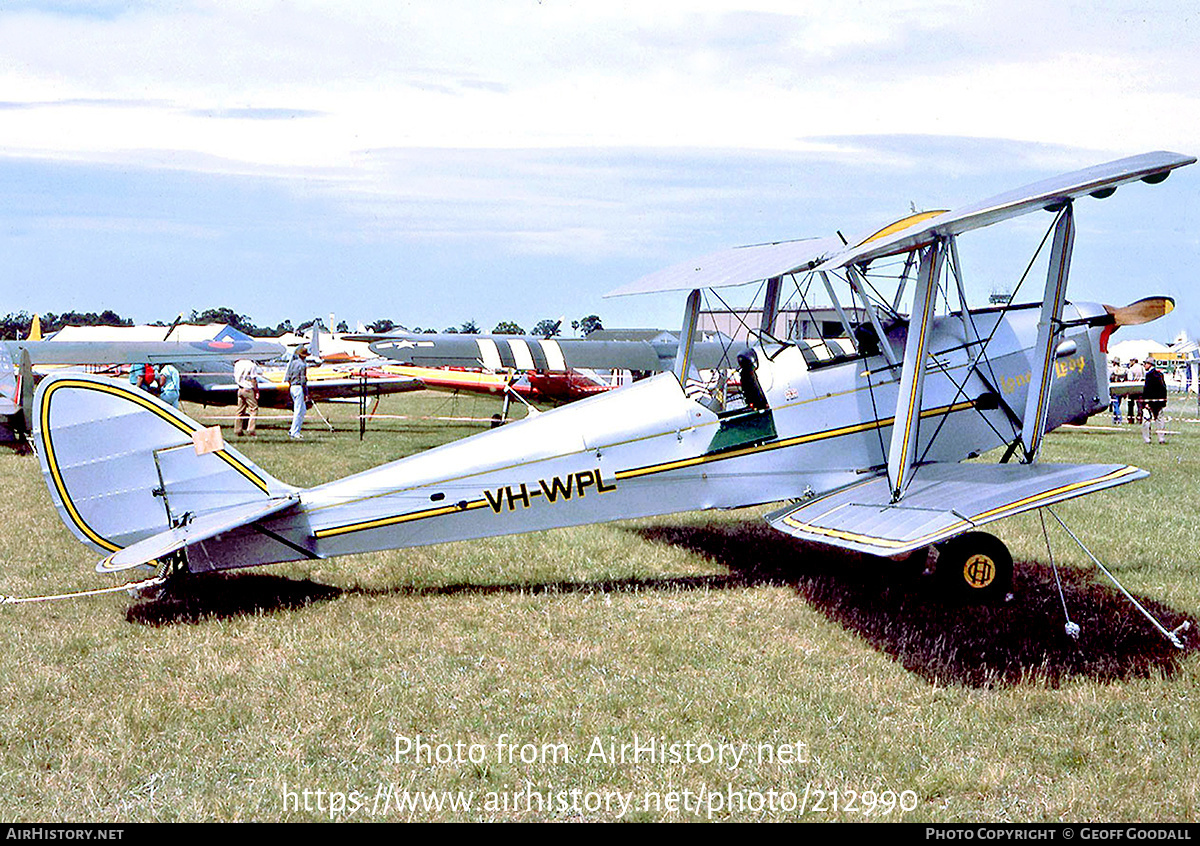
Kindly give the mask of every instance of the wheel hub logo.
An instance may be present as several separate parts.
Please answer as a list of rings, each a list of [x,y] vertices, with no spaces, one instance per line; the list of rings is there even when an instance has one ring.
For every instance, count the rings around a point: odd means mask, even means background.
[[[971,587],[980,588],[988,586],[994,579],[996,575],[996,569],[993,561],[987,555],[977,554],[967,560],[964,567],[964,575],[967,582]]]

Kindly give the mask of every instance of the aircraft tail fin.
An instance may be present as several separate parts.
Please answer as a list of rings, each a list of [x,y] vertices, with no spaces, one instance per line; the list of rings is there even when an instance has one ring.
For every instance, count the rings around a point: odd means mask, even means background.
[[[39,341],[43,339],[40,321],[40,317],[35,314],[32,318],[29,334],[27,340],[34,341]]]
[[[309,357],[320,361],[322,357],[320,353],[320,325],[319,321],[315,321],[312,326],[312,338],[309,347]]]
[[[206,429],[151,395],[132,386],[95,376],[61,375],[48,378],[39,387],[33,401],[33,430],[42,470],[60,516],[80,540],[104,554],[113,553],[160,534],[239,506],[253,511],[270,501],[295,495],[296,490],[271,477],[243,455],[224,444],[216,427]]]
[[[21,412],[21,420],[24,434],[28,434],[33,416],[33,402],[36,383],[30,356],[28,350],[22,349],[19,365],[17,371],[16,396]]]

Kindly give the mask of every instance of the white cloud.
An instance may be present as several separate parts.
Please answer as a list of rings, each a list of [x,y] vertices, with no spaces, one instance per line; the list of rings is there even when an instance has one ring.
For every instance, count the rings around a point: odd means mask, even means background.
[[[541,2],[208,2],[95,3],[78,13],[32,3],[0,12],[0,159],[102,164],[135,174],[152,168],[205,175],[206,188],[163,178],[186,204],[193,191],[221,198],[192,215],[165,208],[145,224],[162,242],[134,242],[138,226],[118,202],[113,231],[127,234],[128,251],[188,250],[212,231],[237,242],[256,215],[278,235],[246,246],[249,258],[212,249],[192,266],[232,277],[261,257],[256,274],[285,286],[318,262],[363,261],[359,247],[397,263],[415,261],[431,279],[447,269],[435,246],[465,258],[507,255],[513,277],[530,274],[518,258],[562,259],[596,271],[592,290],[603,291],[635,272],[731,244],[876,226],[892,211],[969,201],[1031,178],[1153,148],[1195,152],[1200,134],[1200,90],[1192,83],[1200,33],[1182,2],[1120,6],[917,0],[894,2]],[[273,201],[239,212],[214,174],[261,177],[247,184],[271,186]],[[59,279],[111,260],[97,237],[91,255],[63,251]],[[274,267],[280,246],[308,239],[310,251],[294,266]],[[104,201],[84,190],[78,198],[81,220]],[[23,272],[38,273],[40,257],[31,253]],[[382,289],[397,271],[388,267],[374,285]],[[349,277],[365,270],[348,264],[336,270]]]
[[[1134,21],[1118,10],[946,2],[804,4],[722,2],[585,4],[529,0],[515,3],[247,3],[139,4],[118,12],[102,6],[85,16],[39,11],[0,12],[0,102],[41,105],[0,111],[4,154],[90,157],[99,160],[188,152],[211,165],[221,159],[264,168],[350,167],[360,150],[398,147],[659,147],[794,150],[818,136],[908,133],[1008,138],[1122,151],[1188,145],[1200,129],[1200,104],[1187,72],[1198,38],[1159,8]]]

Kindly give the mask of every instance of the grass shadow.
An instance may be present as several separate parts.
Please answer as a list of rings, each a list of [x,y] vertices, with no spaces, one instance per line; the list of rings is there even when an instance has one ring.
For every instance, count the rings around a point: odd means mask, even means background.
[[[1104,682],[1178,672],[1184,655],[1197,649],[1197,620],[1153,600],[1137,596],[1138,601],[1169,629],[1190,620],[1192,637],[1185,650],[1174,648],[1115,588],[1096,583],[1087,571],[1060,569],[1067,609],[1082,631],[1077,640],[1067,637],[1062,604],[1051,568],[1038,562],[1017,562],[1013,600],[998,606],[970,606],[942,596],[920,561],[898,563],[802,543],[761,524],[751,522],[721,526],[660,526],[635,530],[645,539],[690,550],[741,575],[748,583],[778,581],[789,584],[816,609],[931,683],[987,687],[1035,683],[1056,686],[1075,677]]]
[[[189,576],[158,597],[144,599],[130,606],[126,612],[126,621],[151,626],[196,623],[205,621],[251,616],[304,607],[311,604],[335,599],[343,593],[342,589],[305,579],[297,580],[275,575],[258,573],[213,573]]]
[[[1189,619],[1194,630],[1186,651],[1175,650],[1114,588],[1095,582],[1089,572],[1073,569],[1061,570],[1067,607],[1082,633],[1076,641],[1065,635],[1063,609],[1050,567],[1038,562],[1017,562],[1013,601],[997,606],[973,606],[943,597],[920,563],[898,563],[801,543],[755,521],[725,525],[661,526],[628,529],[648,541],[685,549],[729,570],[721,574],[592,580],[495,583],[460,582],[447,584],[341,588],[308,580],[261,573],[217,573],[190,577],[184,585],[156,599],[137,602],[126,611],[127,621],[152,626],[196,623],[291,610],[349,595],[430,597],[459,595],[666,592],[734,589],[772,585],[790,587],[816,609],[931,683],[987,687],[1034,683],[1057,685],[1076,677],[1104,682],[1178,672],[1182,658],[1196,648],[1198,621],[1149,598],[1137,600],[1170,629]]]
[[[392,596],[423,597],[512,594],[537,595],[691,591],[732,589],[765,584],[782,584],[777,579],[737,572],[696,576],[632,577],[620,579],[493,583],[463,582],[422,586],[406,585],[342,588],[313,581],[261,573],[222,572],[190,576],[159,597],[142,599],[127,610],[126,621],[151,626],[189,624],[290,610],[347,596]]]

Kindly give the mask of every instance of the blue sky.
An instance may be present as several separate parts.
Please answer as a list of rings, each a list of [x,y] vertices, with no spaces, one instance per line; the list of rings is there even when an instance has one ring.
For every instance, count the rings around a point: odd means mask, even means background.
[[[1194,57],[1200,54],[1200,14],[1179,3],[773,2],[606,3],[490,2],[373,3],[303,2],[7,3],[0,12],[0,285],[0,312],[113,309],[142,321],[171,320],[180,312],[225,305],[266,324],[332,314],[353,324],[382,318],[439,329],[473,319],[481,326],[599,313],[608,326],[675,326],[682,302],[670,295],[604,300],[602,294],[662,266],[738,244],[870,230],[917,208],[953,207],[1060,172],[1153,149],[1200,153],[1200,88],[1195,84]],[[1181,307],[1149,333],[1166,340],[1182,329],[1199,337],[1200,166],[1156,186],[1129,185],[1110,200],[1080,202],[1071,295],[1121,304],[1152,293],[1173,294]],[[990,229],[961,244],[973,294],[1012,284],[1049,218]]]

